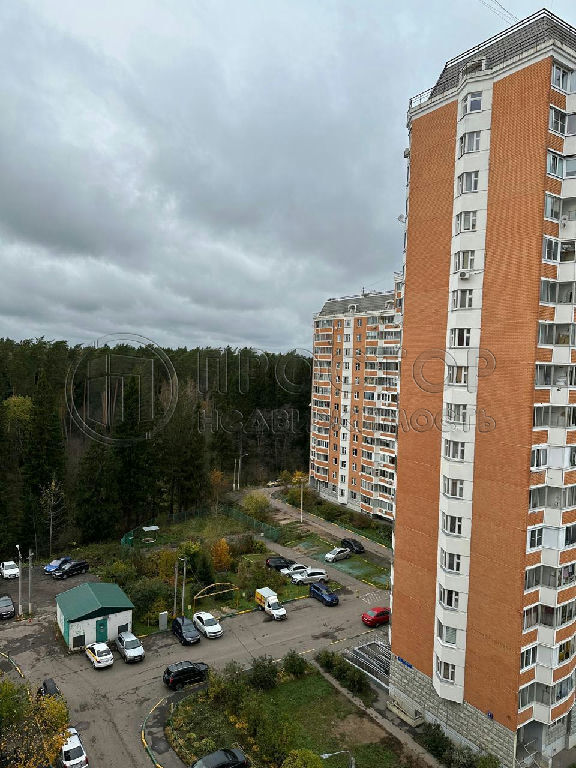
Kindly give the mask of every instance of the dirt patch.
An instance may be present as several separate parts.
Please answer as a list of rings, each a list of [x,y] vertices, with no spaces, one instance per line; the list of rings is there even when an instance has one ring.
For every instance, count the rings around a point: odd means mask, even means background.
[[[379,742],[382,738],[387,736],[386,732],[372,720],[368,717],[355,714],[350,714],[345,718],[338,722],[338,733],[341,734],[349,745]]]

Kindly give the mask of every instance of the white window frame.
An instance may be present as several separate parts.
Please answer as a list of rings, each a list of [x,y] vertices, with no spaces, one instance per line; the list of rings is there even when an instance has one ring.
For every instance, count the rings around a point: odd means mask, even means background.
[[[448,683],[455,683],[455,665],[451,663],[443,661],[436,655],[436,674],[443,682]]]
[[[536,550],[542,548],[543,534],[543,526],[538,527],[533,527],[528,529],[527,536],[527,549],[531,551],[532,550]]]
[[[562,209],[562,197],[547,192],[545,195],[545,203],[544,218],[551,221],[558,222],[559,223]]]
[[[464,97],[461,101],[461,106],[462,116],[472,113],[482,111],[482,91],[475,91],[467,94]]]
[[[567,113],[560,109],[552,105],[550,107],[549,128],[552,132],[562,136],[566,136],[567,118]]]
[[[457,536],[462,536],[462,522],[463,518],[459,516],[449,515],[443,512],[442,513],[442,531],[448,535]]]
[[[535,471],[539,471],[543,469],[547,468],[548,449],[547,446],[534,446],[531,451],[531,470]]]
[[[520,669],[523,670],[535,666],[537,659],[537,644],[529,647],[522,650],[520,656]]]
[[[476,152],[480,151],[480,137],[481,131],[470,131],[462,134],[459,139],[458,150],[458,157],[461,157],[465,154]]]
[[[478,192],[479,176],[479,171],[465,171],[458,176],[457,181],[457,193],[458,195],[474,193]]]
[[[560,261],[561,241],[557,238],[548,236],[544,236],[543,241],[542,256],[542,260],[548,262],[557,263]]]
[[[451,385],[460,386],[468,384],[468,366],[459,366],[447,365],[447,383]]]
[[[564,157],[560,154],[551,150],[547,150],[547,174],[555,178],[564,179],[564,166],[565,162]]]
[[[475,232],[477,228],[477,213],[476,209],[471,211],[463,211],[457,214],[455,218],[455,235],[466,232]]]
[[[446,588],[440,584],[438,584],[438,603],[449,610],[458,610],[459,600],[459,592],[456,590]]]
[[[449,341],[451,348],[469,348],[471,339],[471,328],[450,328]]]
[[[455,253],[454,256],[454,272],[469,270],[474,269],[475,251],[473,250],[463,250]]]
[[[442,479],[443,496],[444,495],[450,498],[463,499],[464,497],[464,480],[451,478],[443,474]]]
[[[440,550],[440,563],[443,570],[449,573],[461,573],[461,568],[462,562],[460,554],[448,552],[442,548]]]
[[[452,310],[468,309],[473,307],[473,293],[472,289],[458,289],[452,291],[452,301],[451,306]]]
[[[569,93],[570,89],[573,72],[558,64],[553,63],[551,83],[554,88],[564,93]]]
[[[457,643],[457,628],[451,627],[444,624],[437,618],[437,636],[441,642],[447,645],[455,646]]]
[[[444,458],[451,460],[462,461],[465,459],[465,442],[459,441],[444,438]]]

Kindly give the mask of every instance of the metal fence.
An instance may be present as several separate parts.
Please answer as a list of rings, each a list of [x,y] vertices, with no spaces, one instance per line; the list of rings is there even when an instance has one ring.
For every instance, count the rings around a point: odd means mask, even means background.
[[[389,680],[391,653],[390,646],[382,642],[375,641],[353,648],[348,648],[343,651],[343,655],[348,662],[367,673],[376,683],[387,690],[389,686]]]

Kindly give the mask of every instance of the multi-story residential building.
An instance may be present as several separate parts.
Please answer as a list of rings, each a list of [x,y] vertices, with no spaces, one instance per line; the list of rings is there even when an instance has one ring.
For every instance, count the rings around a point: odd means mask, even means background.
[[[391,696],[404,711],[440,723],[450,736],[497,755],[505,766],[528,764],[534,754],[541,764],[550,764],[553,755],[576,744],[575,675],[576,663],[576,200],[576,30],[545,10],[449,61],[432,89],[411,100],[408,115],[410,135],[403,338],[400,403],[407,428],[399,430],[393,584]]]
[[[396,275],[394,291],[363,293],[359,295],[327,300],[320,312],[314,316],[314,327],[310,470],[310,483],[324,498],[380,518],[393,519],[395,505],[397,414],[398,387],[401,344],[402,276]]]

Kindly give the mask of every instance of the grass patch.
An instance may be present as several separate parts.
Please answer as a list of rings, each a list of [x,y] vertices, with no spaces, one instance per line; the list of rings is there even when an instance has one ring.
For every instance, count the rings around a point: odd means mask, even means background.
[[[270,691],[261,694],[262,714],[264,718],[272,718],[273,722],[290,724],[290,749],[309,749],[318,754],[349,749],[355,757],[357,768],[372,768],[376,765],[388,768],[399,765],[399,756],[384,738],[374,740],[380,731],[348,699],[336,692],[331,684],[316,671],[298,679],[285,681]],[[177,707],[166,729],[168,740],[188,765],[195,756],[201,757],[203,753],[198,754],[198,744],[212,745],[202,740],[211,740],[218,733],[218,748],[240,744],[250,755],[254,768],[263,768],[268,765],[258,756],[261,749],[258,740],[251,742],[237,726],[236,718],[231,721],[222,708],[207,703],[200,694],[189,697]],[[340,765],[338,757],[329,762],[335,768],[342,768],[348,764],[346,755]],[[370,741],[364,744],[362,730],[366,726]],[[353,728],[340,727],[347,719],[353,722]],[[193,744],[196,750],[193,754],[187,749]]]

